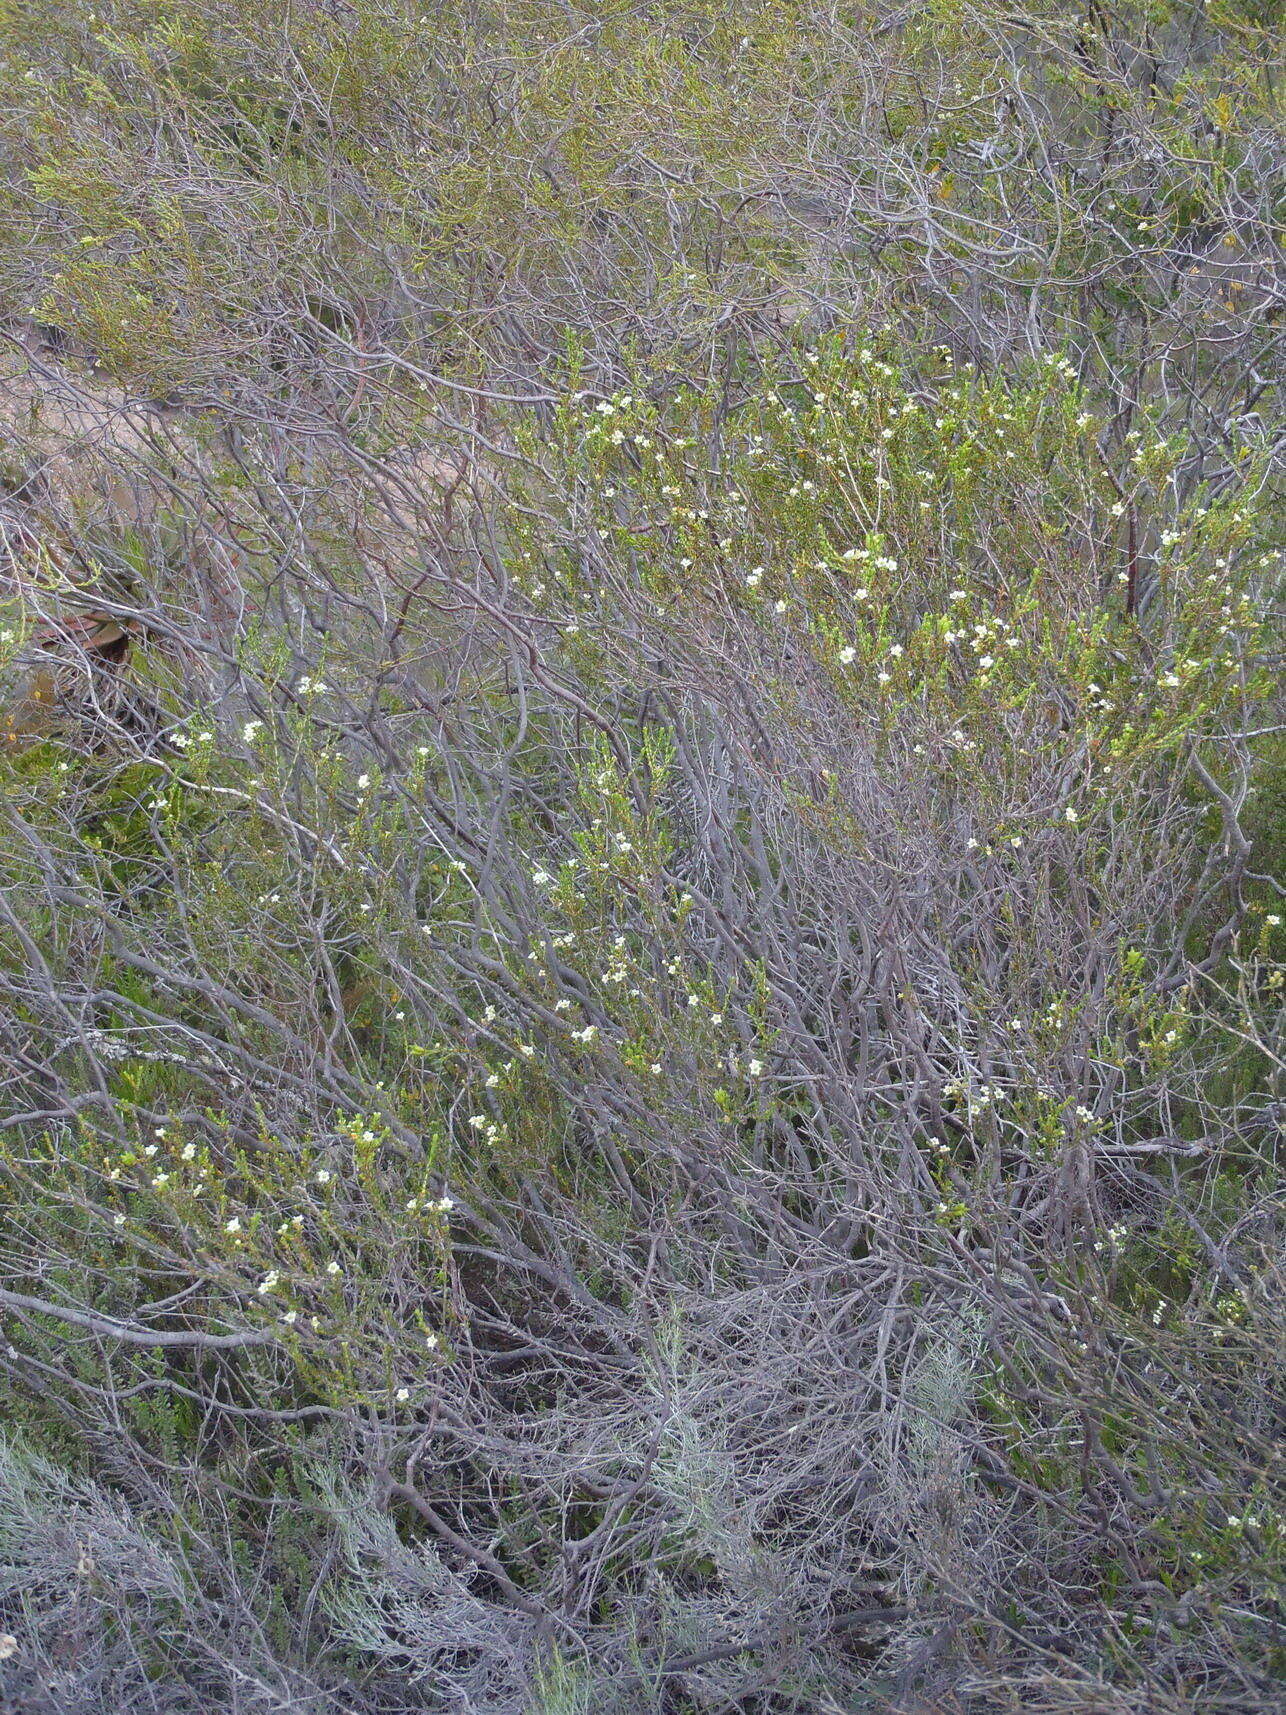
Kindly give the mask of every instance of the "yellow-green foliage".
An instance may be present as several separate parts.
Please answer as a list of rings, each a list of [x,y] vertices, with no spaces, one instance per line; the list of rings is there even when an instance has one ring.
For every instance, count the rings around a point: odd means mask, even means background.
[[[19,1440],[0,1442],[0,1671],[46,1672],[84,1715],[206,1709],[791,1712],[873,1706],[1248,1715],[1280,1680],[1281,1073],[1279,308],[1273,296],[1284,151],[1268,20],[1246,4],[995,9],[955,0],[892,12],[779,0],[465,0],[0,4],[0,1386]]]

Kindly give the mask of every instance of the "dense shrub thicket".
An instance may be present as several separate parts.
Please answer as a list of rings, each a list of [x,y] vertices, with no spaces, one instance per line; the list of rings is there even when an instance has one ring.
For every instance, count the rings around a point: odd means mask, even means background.
[[[420,12],[389,0],[41,0],[0,9],[0,1364],[0,1689],[20,1711],[545,1715],[1270,1711],[1286,1675],[1282,1087],[1281,425],[1283,132],[1275,8],[1267,3],[823,6],[800,0],[473,0]]]

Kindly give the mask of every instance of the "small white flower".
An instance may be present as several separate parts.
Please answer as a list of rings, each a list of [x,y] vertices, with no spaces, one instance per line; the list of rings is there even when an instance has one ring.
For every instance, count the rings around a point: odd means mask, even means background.
[[[365,773],[358,776],[356,784],[360,790],[364,790],[368,788],[370,784],[370,776]]]
[[[316,1182],[320,1185],[326,1185],[331,1181],[332,1175],[330,1171],[323,1168],[316,1173]]]
[[[654,1076],[661,1076],[663,1069],[661,1063],[652,1063],[650,1070]]]
[[[292,1309],[285,1313],[283,1320],[287,1325],[293,1326],[297,1320],[297,1311]]]
[[[1271,927],[1276,927],[1280,926],[1282,920],[1280,914],[1272,913],[1265,916],[1265,923]]]
[[[247,743],[253,742],[256,735],[263,727],[263,722],[259,720],[253,720],[243,725],[242,732],[243,740]]]
[[[854,660],[856,655],[856,651],[854,647],[850,645],[846,645],[839,652],[838,659],[841,665],[850,665]]]
[[[430,1350],[436,1350],[440,1344],[438,1336],[434,1333],[429,1333],[425,1338],[426,1347]]]
[[[757,1058],[752,1058],[747,1065],[748,1074],[752,1077],[759,1077],[762,1073],[764,1069],[763,1062]]]
[[[256,1291],[262,1296],[267,1294],[275,1288],[279,1280],[279,1276],[276,1270],[270,1270],[264,1277]]]
[[[994,664],[994,658],[990,655],[983,655],[979,661],[979,666],[983,671],[990,669]]]
[[[339,1275],[341,1271],[340,1264],[333,1259],[326,1264],[326,1273],[333,1276]]]
[[[18,1643],[15,1636],[8,1633],[0,1634],[0,1660],[6,1660],[14,1656],[18,1649]]]
[[[1070,805],[1065,808],[1064,813],[1065,820],[1070,823],[1075,823],[1078,819],[1078,811]]]
[[[409,1390],[404,1386],[397,1389],[395,1397],[397,1403],[406,1403],[410,1397]]]

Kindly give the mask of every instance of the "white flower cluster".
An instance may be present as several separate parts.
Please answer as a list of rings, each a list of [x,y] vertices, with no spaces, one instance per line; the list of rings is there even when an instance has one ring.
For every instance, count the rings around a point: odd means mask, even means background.
[[[850,564],[865,563],[884,571],[893,572],[898,569],[899,561],[894,557],[875,554],[871,549],[864,547],[855,547],[844,551],[841,557],[844,562]]]
[[[961,1081],[953,1080],[943,1086],[943,1093],[945,1097],[962,1100],[968,1117],[972,1118],[977,1117],[988,1109],[1003,1092],[996,1086],[983,1083],[974,1091]]]
[[[1107,1230],[1105,1238],[1096,1240],[1093,1247],[1095,1252],[1101,1254],[1109,1248],[1114,1252],[1118,1250],[1128,1235],[1128,1229],[1122,1225],[1114,1225]]]
[[[416,1198],[408,1199],[405,1204],[406,1212],[414,1214],[421,1211],[445,1215],[455,1208],[454,1200],[447,1195],[436,1199],[423,1200]]]

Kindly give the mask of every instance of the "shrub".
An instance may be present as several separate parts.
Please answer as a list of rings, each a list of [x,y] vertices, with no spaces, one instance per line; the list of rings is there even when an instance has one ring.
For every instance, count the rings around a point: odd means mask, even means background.
[[[11,1436],[0,1459],[0,1613],[31,1691],[73,1709],[418,1710],[1269,1709],[1281,1669],[1280,890],[1272,878],[1280,471],[1260,379],[1277,338],[1254,285],[1277,146],[1248,41],[1161,9],[1143,66],[1134,17],[1088,28],[1036,13],[1006,35],[970,8],[868,26],[774,6],[652,9],[444,8],[437,43],[387,8],[260,13],[227,6],[51,16],[47,65],[8,99],[5,291],[62,333],[57,352],[27,324],[6,421],[13,474],[0,690],[47,676],[51,711],[0,750],[1,1311]],[[83,646],[90,615],[114,625],[110,663]],[[157,392],[144,435],[127,401]]]

